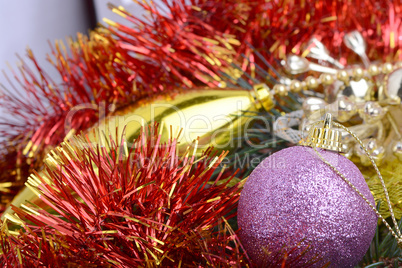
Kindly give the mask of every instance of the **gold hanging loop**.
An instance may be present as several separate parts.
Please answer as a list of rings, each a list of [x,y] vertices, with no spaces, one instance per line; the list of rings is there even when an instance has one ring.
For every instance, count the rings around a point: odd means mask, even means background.
[[[360,139],[351,131],[346,127],[338,123],[334,122],[331,124],[337,127],[342,129],[350,134],[359,144],[362,148],[365,153],[370,160],[381,182],[386,199],[389,210],[395,227],[396,233],[395,232],[381,214],[377,210],[375,206],[346,178],[337,168],[327,161],[317,149],[321,147],[320,145],[314,137],[315,129],[317,128],[313,128],[319,124],[324,124],[324,128],[326,129],[330,128],[331,122],[331,116],[327,114],[325,120],[318,121],[311,125],[309,132],[309,136],[305,145],[312,147],[319,158],[326,164],[346,182],[359,196],[363,198],[367,204],[371,207],[376,214],[382,221],[392,234],[397,240],[399,247],[402,247],[402,235],[395,217],[384,180],[373,158],[368,151],[366,147]]]

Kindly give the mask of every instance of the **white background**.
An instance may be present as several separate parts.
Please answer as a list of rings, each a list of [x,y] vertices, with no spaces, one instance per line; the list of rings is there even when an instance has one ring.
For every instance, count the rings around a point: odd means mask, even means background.
[[[64,40],[69,37],[75,37],[78,31],[87,34],[90,27],[90,20],[86,1],[81,0],[0,0],[0,83],[9,89],[10,88],[3,74],[3,70],[13,80],[9,67],[10,66],[16,71],[19,63],[16,53],[26,60],[26,47],[31,48],[41,67],[46,70],[53,79],[58,81],[57,73],[46,60],[46,54],[50,53],[49,40],[51,44],[56,40]],[[128,23],[123,19],[115,14],[107,8],[107,3],[110,2],[116,5],[121,5],[137,16],[141,16],[143,11],[140,7],[131,0],[94,0],[94,4],[96,11],[96,15],[98,22],[102,23],[102,18],[106,17],[114,21],[122,23]],[[4,109],[0,106],[0,113],[12,117]]]

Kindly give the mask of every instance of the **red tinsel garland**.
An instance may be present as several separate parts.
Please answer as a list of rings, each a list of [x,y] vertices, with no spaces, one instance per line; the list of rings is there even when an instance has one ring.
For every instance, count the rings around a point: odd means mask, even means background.
[[[19,236],[15,237],[7,233],[4,224],[2,230],[2,250],[4,254],[0,258],[0,262],[7,267],[35,267],[39,266],[54,267],[76,266],[80,265],[106,267],[112,264],[120,267],[155,266],[193,267],[197,265],[234,267],[248,262],[241,250],[237,237],[223,217],[231,218],[239,196],[240,186],[227,187],[233,177],[218,176],[214,182],[209,182],[212,175],[226,154],[216,155],[209,150],[197,161],[193,156],[177,157],[176,152],[176,139],[166,144],[160,144],[160,138],[157,134],[157,129],[152,128],[148,134],[142,133],[134,143],[133,149],[127,148],[123,140],[120,147],[112,140],[109,148],[89,144],[84,138],[79,137],[57,149],[57,153],[47,161],[46,169],[31,179],[39,183],[38,190],[44,205],[40,207],[29,206],[31,211],[13,207],[19,218],[26,222]]]
[[[111,6],[114,11],[129,20],[133,26],[129,27],[110,22],[110,29],[100,28],[90,34],[89,38],[79,35],[77,41],[69,43],[68,51],[59,43],[52,50],[53,57],[48,57],[60,74],[61,81],[51,78],[37,65],[32,53],[28,51],[29,58],[33,61],[36,71],[29,70],[26,65],[22,65],[20,79],[16,74],[14,79],[24,91],[21,95],[5,91],[2,95],[1,105],[15,117],[14,121],[7,118],[0,120],[0,135],[6,139],[0,146],[18,148],[3,150],[0,158],[2,171],[0,182],[12,183],[4,193],[4,204],[8,203],[25,179],[21,174],[26,174],[41,166],[41,160],[49,147],[58,145],[67,134],[64,127],[67,114],[78,105],[89,104],[99,106],[119,108],[160,91],[168,91],[172,89],[199,86],[212,86],[220,83],[220,71],[225,71],[229,62],[236,62],[244,69],[253,73],[254,65],[262,63],[254,53],[254,49],[258,51],[271,63],[291,52],[300,53],[308,40],[313,36],[321,40],[336,57],[341,55],[351,61],[357,59],[341,44],[344,33],[358,29],[367,40],[369,49],[368,54],[372,59],[401,57],[399,50],[401,43],[401,2],[363,0],[351,1],[327,0],[323,1],[267,1],[263,0],[247,1],[232,0],[226,1],[192,0],[190,5],[185,0],[163,1],[168,12],[164,13],[153,3],[139,3],[149,14],[147,21],[136,18],[120,8]],[[102,116],[96,109],[85,109],[76,114],[70,122],[70,127],[76,131],[87,129],[101,117],[110,113],[108,108]]]

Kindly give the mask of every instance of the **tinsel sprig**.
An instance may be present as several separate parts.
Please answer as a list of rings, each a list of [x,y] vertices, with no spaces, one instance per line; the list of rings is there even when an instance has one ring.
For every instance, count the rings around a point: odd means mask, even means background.
[[[107,144],[92,144],[84,137],[78,136],[64,143],[50,154],[43,170],[32,175],[28,181],[29,187],[38,194],[43,202],[41,207],[28,203],[21,208],[13,207],[16,215],[6,215],[7,222],[22,226],[19,233],[7,230],[6,224],[3,225],[3,235],[1,264],[11,267],[19,266],[28,267],[41,265],[45,266],[60,267],[64,264],[130,267],[139,266],[153,267],[160,265],[164,266],[187,267],[196,265],[233,267],[249,263],[242,250],[236,234],[225,221],[234,216],[233,212],[239,197],[240,188],[239,184],[229,187],[232,176],[221,175],[216,177],[213,184],[208,183],[214,171],[227,153],[216,154],[209,149],[198,160],[188,150],[182,158],[176,154],[176,140],[172,139],[162,145],[156,127],[143,132],[136,140],[132,148],[128,147],[125,141],[111,141]]]

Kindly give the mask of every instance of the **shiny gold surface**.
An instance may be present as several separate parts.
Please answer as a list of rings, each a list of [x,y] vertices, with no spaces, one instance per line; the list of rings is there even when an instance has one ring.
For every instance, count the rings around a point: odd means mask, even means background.
[[[110,136],[115,140],[119,140],[125,130],[126,142],[132,142],[138,135],[141,127],[156,122],[161,123],[161,128],[162,140],[168,139],[170,134],[176,137],[181,132],[179,140],[181,148],[186,147],[199,137],[199,141],[198,148],[201,150],[211,146],[222,149],[235,146],[233,138],[241,131],[244,121],[249,119],[241,116],[245,111],[255,111],[259,109],[263,109],[270,110],[273,106],[273,98],[268,89],[261,86],[256,88],[255,91],[251,91],[240,89],[226,90],[216,89],[203,89],[186,91],[173,98],[169,96],[163,95],[116,112],[111,116],[100,121],[88,134],[91,141],[96,142],[98,138],[91,134],[95,128],[104,134],[102,138],[104,144]]]

